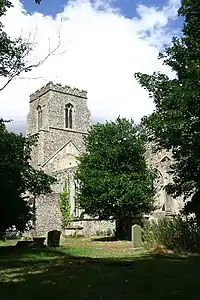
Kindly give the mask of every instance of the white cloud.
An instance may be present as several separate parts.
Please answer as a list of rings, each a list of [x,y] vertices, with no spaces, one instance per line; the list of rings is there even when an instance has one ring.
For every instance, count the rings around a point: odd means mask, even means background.
[[[88,104],[94,120],[114,119],[119,115],[127,117],[133,117],[137,122],[143,115],[152,112],[153,104],[147,94],[134,79],[134,73],[138,71],[150,73],[156,70],[169,71],[161,65],[157,58],[158,52],[164,44],[170,41],[172,32],[170,34],[167,27],[170,20],[176,18],[176,12],[179,5],[179,0],[169,0],[168,4],[160,8],[138,5],[137,10],[138,16],[131,20],[121,15],[119,11],[113,9],[110,1],[100,0],[95,1],[81,0],[68,2],[63,11],[54,18],[37,13],[30,15],[25,11],[19,0],[13,0],[14,8],[9,10],[4,20],[7,32],[13,37],[21,35],[27,38],[31,32],[31,38],[35,40],[36,45],[30,59],[35,62],[45,57],[49,50],[49,43],[52,50],[58,43],[58,30],[63,44],[57,53],[67,49],[66,53],[52,56],[42,65],[24,76],[40,79],[21,79],[15,80],[1,93],[0,106],[1,117],[14,119],[16,124],[20,122],[25,122],[25,118],[28,111],[29,95],[50,80],[60,83],[74,86],[88,90]],[[0,85],[4,83],[4,78],[0,78]]]

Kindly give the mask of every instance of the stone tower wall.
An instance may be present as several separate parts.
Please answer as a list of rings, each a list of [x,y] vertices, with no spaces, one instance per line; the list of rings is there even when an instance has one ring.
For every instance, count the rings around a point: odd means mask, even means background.
[[[87,104],[87,92],[83,90],[79,90],[68,86],[64,86],[50,82],[30,96],[30,110],[27,119],[27,126],[26,135],[32,135],[38,133],[38,139],[37,146],[33,148],[32,155],[32,163],[34,167],[43,169],[46,173],[56,177],[58,180],[56,184],[52,186],[53,192],[49,195],[41,196],[36,199],[36,231],[40,234],[52,229],[61,229],[61,217],[59,205],[60,194],[63,190],[67,175],[76,165],[76,159],[84,150],[83,138],[87,132],[91,122],[91,116]],[[65,106],[70,103],[73,107],[72,122],[72,128],[65,128]],[[38,126],[38,106],[41,106],[42,116],[42,122],[40,128]],[[71,199],[72,208],[74,211],[74,199]],[[74,194],[74,185],[72,185],[72,194]]]
[[[71,139],[80,152],[84,151],[83,140],[83,136],[87,131],[91,123],[91,115],[87,106],[87,92],[83,90],[79,90],[68,86],[64,86],[50,82],[30,96],[30,109],[27,118],[27,126],[26,135],[39,133],[39,137],[37,146],[32,153],[32,163],[36,166],[41,166],[57,151],[69,140]],[[65,106],[69,103],[73,105],[73,124],[72,129],[65,129]],[[37,109],[39,105],[42,110],[42,125],[39,131],[38,127],[38,118]]]

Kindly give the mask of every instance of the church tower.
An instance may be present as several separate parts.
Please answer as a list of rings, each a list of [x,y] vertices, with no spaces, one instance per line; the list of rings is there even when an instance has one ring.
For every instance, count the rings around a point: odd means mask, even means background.
[[[34,167],[42,169],[47,173],[57,178],[57,182],[53,188],[53,194],[39,197],[36,201],[36,230],[39,232],[46,232],[52,229],[59,229],[61,220],[60,222],[59,198],[65,184],[67,177],[71,176],[71,206],[72,214],[75,213],[74,195],[75,191],[75,187],[73,181],[73,174],[77,164],[77,157],[85,151],[84,146],[83,139],[87,132],[91,123],[91,115],[87,106],[87,91],[51,83],[50,82],[38,90],[30,96],[29,113],[27,117],[27,126],[26,135],[38,134],[38,139],[37,146],[33,148],[32,155],[32,163]]]
[[[84,151],[83,142],[83,136],[86,134],[91,123],[91,116],[87,106],[87,92],[83,90],[79,90],[68,86],[63,86],[59,84],[54,85],[51,81],[48,84],[30,96],[30,108],[27,120],[27,135],[39,134],[38,145],[33,151],[32,158],[32,162],[34,166],[39,167],[50,172],[57,171],[74,165],[73,160],[70,165],[66,165],[66,160],[56,166],[55,161],[56,160],[60,159],[61,152],[65,152],[66,155],[71,156],[80,153]]]

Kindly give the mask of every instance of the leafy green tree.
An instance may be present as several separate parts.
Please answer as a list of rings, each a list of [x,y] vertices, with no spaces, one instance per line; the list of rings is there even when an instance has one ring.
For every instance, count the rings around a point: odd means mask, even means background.
[[[4,30],[3,24],[0,19],[0,75],[6,79],[4,84],[0,88],[0,92],[14,79],[18,77],[22,72],[26,73],[39,66],[45,62],[50,56],[56,53],[61,44],[60,38],[58,44],[54,49],[50,49],[48,54],[41,60],[35,63],[28,62],[28,57],[31,52],[33,47],[33,43],[28,40],[25,40],[20,37],[15,39],[11,39]],[[8,9],[14,6],[12,4],[9,0],[0,0],[0,18],[5,15]],[[35,4],[40,4],[41,0],[35,0]]]
[[[138,133],[136,125],[131,121],[119,118],[114,122],[107,122],[104,124],[97,124],[93,125],[85,139],[86,152],[81,156],[76,176],[80,184],[77,200],[81,208],[84,209],[85,213],[101,219],[113,219],[121,222],[121,226],[134,217],[139,216],[146,213],[150,213],[154,208],[154,200],[153,173],[148,169],[145,158],[145,147],[144,142]]]
[[[27,56],[31,50],[31,44],[25,41],[23,41],[21,37],[13,40],[10,38],[4,30],[4,26],[0,20],[0,76],[5,77],[7,80],[5,84],[0,88],[0,92],[17,76],[23,71],[27,72],[31,70],[31,66],[27,66]],[[0,18],[6,14],[7,10],[13,6],[11,2],[7,0],[0,0]]]
[[[35,196],[51,192],[51,185],[55,179],[47,175],[43,171],[35,170],[30,164],[31,147],[36,144],[37,136],[26,138],[21,135],[15,134],[7,131],[4,120],[0,120],[0,188],[1,198],[0,221],[0,234],[2,234],[9,228],[14,226],[17,230],[22,231],[25,229],[29,221],[33,219],[34,213],[28,202],[29,195]],[[5,84],[0,88],[0,92],[16,77],[22,72],[29,72],[33,67],[37,67],[40,63],[33,65],[27,65],[27,57],[32,49],[31,43],[25,41],[20,37],[14,40],[9,37],[4,30],[4,26],[0,20],[0,76],[6,79]],[[12,3],[7,0],[0,0],[0,18],[5,15],[8,9],[12,7]]]
[[[156,107],[154,112],[148,117],[143,118],[143,123],[146,127],[149,135],[157,144],[161,148],[171,149],[175,160],[171,170],[173,174],[174,184],[168,185],[168,190],[174,197],[182,195],[186,198],[191,197],[191,201],[185,206],[185,212],[195,212],[200,222],[200,125],[200,0],[182,0],[178,14],[185,19],[182,30],[182,36],[179,38],[175,37],[172,42],[172,46],[165,49],[164,53],[159,55],[159,59],[163,59],[163,64],[170,67],[175,77],[171,79],[166,75],[156,72],[151,75],[136,73],[135,76],[140,84],[147,90],[154,101]]]
[[[0,126],[0,188],[1,198],[0,206],[1,204],[0,215],[0,234],[5,233],[6,230],[13,226],[19,231],[23,231],[26,227],[29,221],[33,219],[34,212],[30,206],[28,201],[29,195],[36,196],[42,194],[51,193],[51,184],[54,183],[55,179],[47,175],[42,171],[34,169],[30,164],[32,146],[36,144],[37,137],[35,136],[28,138],[22,136],[8,131],[1,119]]]

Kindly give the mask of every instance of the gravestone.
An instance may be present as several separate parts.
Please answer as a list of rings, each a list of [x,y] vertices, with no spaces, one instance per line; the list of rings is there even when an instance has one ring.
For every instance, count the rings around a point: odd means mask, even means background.
[[[44,242],[46,238],[44,237],[36,237],[38,238],[33,238],[33,240],[24,240],[18,241],[16,245],[14,245],[18,248],[22,249],[35,248],[39,249],[41,248],[45,248]]]
[[[141,226],[137,224],[136,224],[132,226],[132,244],[133,248],[138,248],[142,247],[142,233]]]
[[[22,241],[18,241],[16,245],[15,246],[16,248],[21,249],[26,249],[30,248],[33,243],[33,241],[29,240],[24,240]]]
[[[45,237],[34,237],[33,240],[34,244],[33,242],[35,248],[44,248],[45,247],[44,242],[46,239]]]
[[[47,243],[48,247],[59,247],[60,245],[60,238],[61,232],[56,230],[51,230],[53,231],[49,231],[48,234],[48,238]]]

